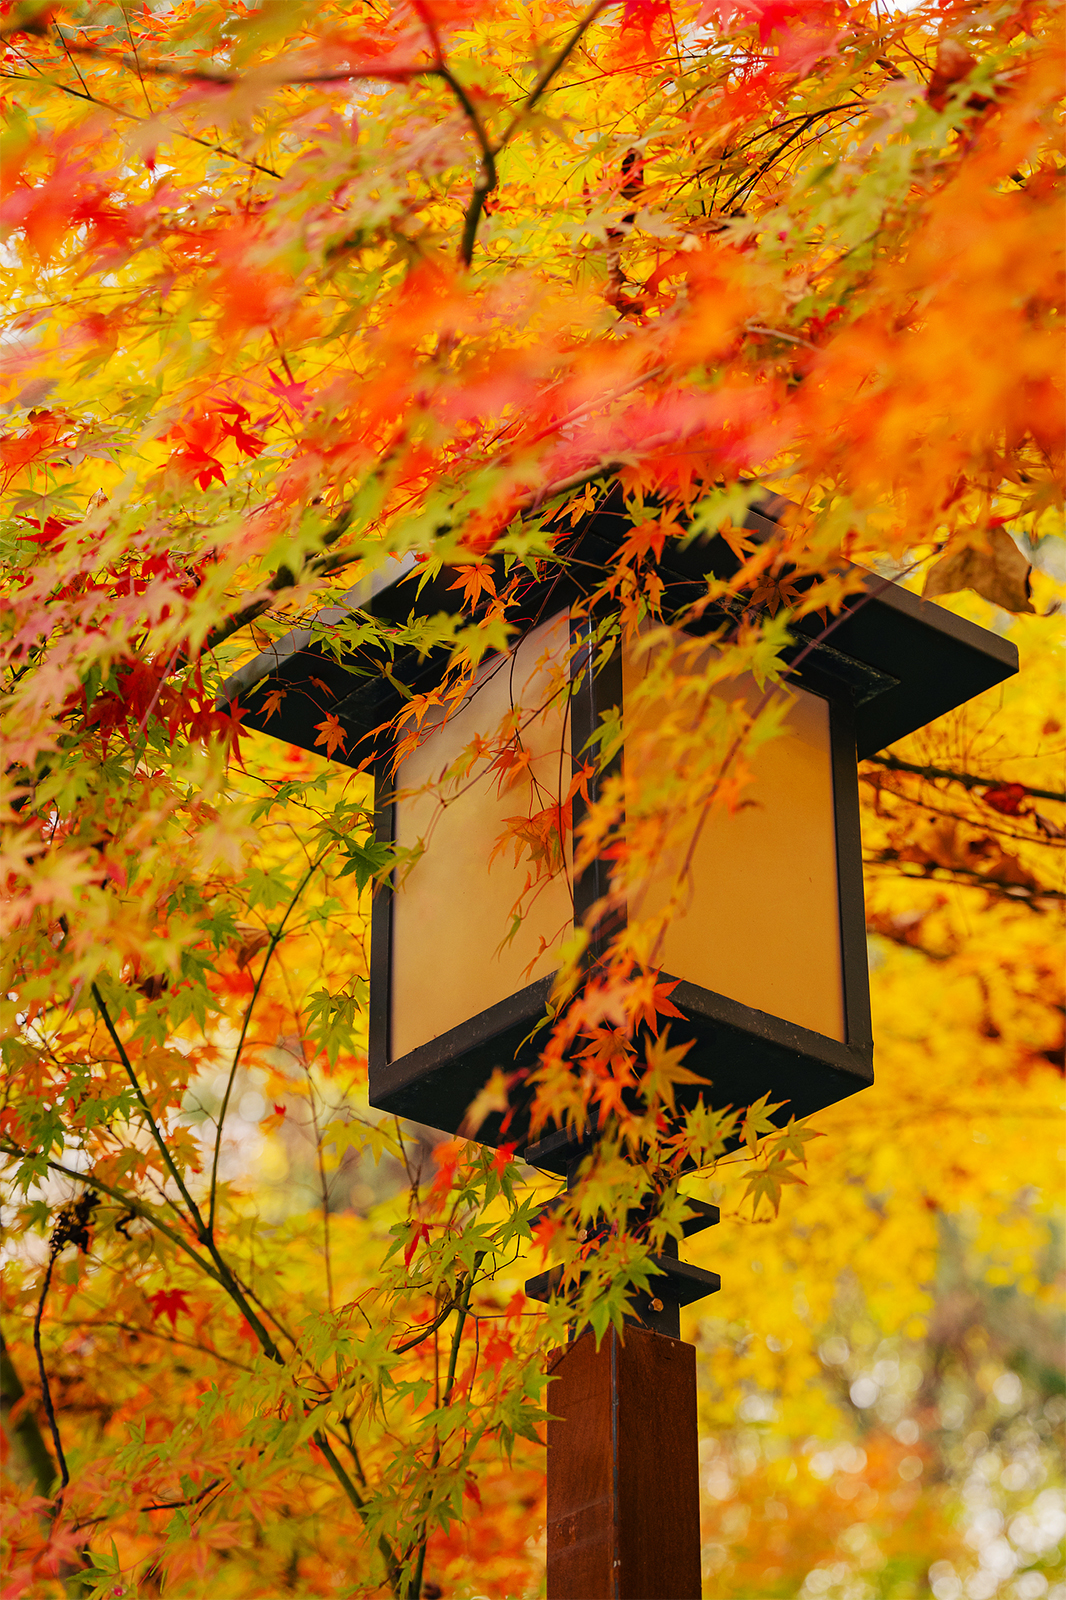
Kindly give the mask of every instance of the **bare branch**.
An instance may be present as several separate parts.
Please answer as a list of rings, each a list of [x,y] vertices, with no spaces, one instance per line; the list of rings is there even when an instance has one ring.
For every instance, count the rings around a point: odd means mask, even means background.
[[[960,784],[968,790],[982,788],[994,790],[1008,785],[1021,791],[1028,797],[1061,803],[1066,801],[1066,792],[1044,789],[1003,779],[990,778],[943,768],[912,763],[889,755],[864,758],[870,763],[889,770],[907,772],[930,780],[937,779],[945,780]]]

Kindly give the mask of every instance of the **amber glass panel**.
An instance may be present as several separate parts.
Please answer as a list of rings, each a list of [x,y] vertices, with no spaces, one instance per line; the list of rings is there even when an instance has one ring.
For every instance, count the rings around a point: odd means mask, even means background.
[[[460,710],[445,721],[438,714],[420,747],[403,761],[397,772],[396,840],[406,848],[423,838],[427,848],[393,898],[391,1056],[395,1060],[557,969],[559,943],[573,931],[570,835],[565,831],[561,862],[550,875],[538,874],[526,845],[515,862],[513,819],[532,820],[529,837],[559,819],[548,813],[569,791],[572,773],[567,706],[562,678],[569,637],[569,617],[565,612],[530,633],[511,655],[487,662]],[[516,781],[501,789],[501,770],[493,766],[501,750],[500,729],[517,720],[518,736],[502,743],[531,757]],[[443,773],[479,738],[492,746],[463,777],[440,784]],[[513,939],[505,944],[520,896],[524,917]],[[497,841],[506,835],[511,841],[493,856]]]
[[[785,732],[761,748],[751,763],[754,781],[742,794],[746,804],[731,815],[721,807],[710,808],[692,848],[700,813],[694,808],[666,859],[659,860],[643,891],[630,905],[630,918],[659,913],[671,897],[681,865],[692,851],[686,893],[655,954],[662,971],[842,1042],[845,1036],[833,789],[828,702],[804,690],[792,690]],[[647,658],[628,652],[623,656],[623,692],[627,709],[648,666]],[[730,701],[742,697],[753,712],[763,697],[752,679],[733,679],[720,691]],[[626,709],[625,729],[656,728],[669,709],[652,701],[636,716]],[[625,766],[627,793],[638,778],[628,751]],[[654,749],[644,743],[640,760],[654,759]],[[670,759],[663,740],[662,760]]]

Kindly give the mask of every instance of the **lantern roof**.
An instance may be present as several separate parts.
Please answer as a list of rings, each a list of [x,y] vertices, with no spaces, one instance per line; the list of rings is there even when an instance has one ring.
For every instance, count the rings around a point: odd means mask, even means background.
[[[810,688],[848,694],[854,707],[857,755],[862,760],[1013,675],[1019,669],[1016,645],[875,573],[845,562],[836,568],[858,578],[861,588],[847,598],[827,627],[813,614],[792,623],[794,643],[783,653],[786,661],[804,655],[803,680]],[[397,682],[421,693],[439,681],[448,665],[447,651],[436,651],[421,660],[413,648],[375,661],[360,654],[339,662],[307,629],[296,629],[240,668],[224,685],[223,704],[245,703],[244,724],[300,747],[314,749],[314,727],[326,710],[338,718],[346,740],[333,759],[359,767],[376,753],[374,739],[403,703]],[[633,527],[617,483],[603,502],[555,546],[556,562],[548,576],[524,583],[506,615],[520,632],[590,593]],[[451,568],[427,580],[410,556],[390,559],[345,596],[346,605],[319,611],[317,623],[341,622],[362,611],[395,626],[464,609]],[[668,539],[657,565],[665,617],[704,597],[707,578],[730,579],[742,564],[724,537],[716,536],[684,542]],[[742,526],[756,543],[774,536],[787,500],[767,494],[749,512]],[[699,626],[709,632],[722,624],[724,610],[708,607]],[[503,559],[487,557],[501,587],[505,577]],[[268,691],[285,690],[274,711],[265,708]]]

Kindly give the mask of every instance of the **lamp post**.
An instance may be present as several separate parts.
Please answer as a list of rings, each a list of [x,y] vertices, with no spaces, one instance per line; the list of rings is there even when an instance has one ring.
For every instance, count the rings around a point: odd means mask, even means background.
[[[512,1085],[506,1112],[494,1108],[476,1131],[482,1143],[513,1142],[531,1165],[572,1176],[588,1139],[562,1127],[531,1139],[529,1075],[564,943],[606,893],[607,863],[594,861],[577,876],[561,810],[573,789],[574,827],[605,777],[588,763],[589,741],[607,718],[656,719],[656,699],[640,686],[649,656],[618,642],[605,650],[585,601],[631,529],[617,485],[599,509],[579,523],[549,576],[526,583],[507,614],[517,630],[510,648],[487,659],[457,705],[428,713],[417,740],[382,731],[402,705],[394,680],[421,692],[440,686],[447,662],[410,653],[390,673],[353,676],[302,633],[293,633],[230,679],[226,696],[249,707],[245,723],[311,749],[326,687],[353,765],[374,750],[378,839],[418,853],[395,893],[374,896],[371,938],[369,1094],[373,1106],[456,1134],[477,1095],[501,1068]],[[679,1106],[746,1107],[765,1094],[803,1117],[873,1082],[856,763],[1018,670],[1014,646],[875,575],[860,572],[861,586],[826,632],[813,617],[795,624],[789,706],[782,735],[764,746],[753,763],[752,806],[713,818],[680,840],[691,887],[684,906],[664,927],[656,962],[683,1017],[674,1034],[692,1041],[685,1065],[707,1079],[678,1089]],[[624,1343],[611,1330],[597,1351],[589,1332],[555,1355],[548,1443],[548,1591],[550,1599],[687,1600],[700,1594],[694,1351],[678,1339],[678,1308],[718,1288],[716,1276],[662,1255],[654,1295],[639,1296]],[[740,565],[730,545],[720,539],[666,546],[657,565],[664,619],[690,616],[709,575],[728,579]],[[420,587],[397,561],[355,604],[399,625],[462,607],[449,575]],[[744,524],[754,541],[773,537],[783,500],[764,498]],[[648,874],[641,912],[666,900],[676,861]],[[674,639],[719,627],[723,616],[707,610]],[[713,1207],[693,1208],[688,1233],[718,1221]],[[529,1281],[527,1292],[549,1298],[552,1274]],[[509,832],[528,852],[498,848]]]

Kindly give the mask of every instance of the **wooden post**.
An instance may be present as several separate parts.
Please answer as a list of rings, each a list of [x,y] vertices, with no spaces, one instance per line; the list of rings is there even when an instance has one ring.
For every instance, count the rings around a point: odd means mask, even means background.
[[[591,1329],[551,1357],[547,1406],[557,1420],[548,1423],[547,1512],[547,1600],[700,1600],[701,1590],[697,1428],[694,1348],[680,1340],[636,1326],[626,1326],[624,1340],[611,1328],[597,1351]]]

